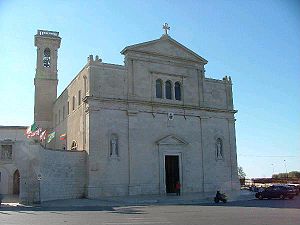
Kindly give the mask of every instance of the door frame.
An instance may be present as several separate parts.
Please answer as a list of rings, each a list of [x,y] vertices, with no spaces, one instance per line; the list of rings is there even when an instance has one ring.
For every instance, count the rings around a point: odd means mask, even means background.
[[[181,193],[185,192],[184,191],[183,179],[183,175],[182,170],[183,172],[182,160],[183,156],[182,151],[174,151],[166,150],[168,151],[164,151],[160,152],[160,188],[160,194],[163,195],[167,195],[166,186],[166,177],[165,164],[166,156],[178,156],[179,162],[178,160],[179,166],[178,164],[179,170],[179,181],[181,185]]]
[[[14,171],[13,176],[13,185],[12,189],[13,187],[13,192],[11,192],[15,195],[20,195],[20,173],[18,169]],[[18,193],[15,193],[16,189]],[[18,176],[18,177],[16,176],[17,174]]]

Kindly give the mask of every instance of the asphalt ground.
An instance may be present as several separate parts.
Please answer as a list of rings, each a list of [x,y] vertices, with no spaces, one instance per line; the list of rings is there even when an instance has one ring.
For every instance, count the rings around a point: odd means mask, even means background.
[[[300,196],[298,196],[292,200],[247,200],[216,204],[208,202],[197,204],[170,204],[166,205],[154,204],[143,205],[101,206],[83,206],[57,207],[53,206],[49,207],[38,206],[30,207],[6,207],[0,208],[0,225],[13,225],[17,224],[28,225],[48,225],[52,224],[77,225],[152,225],[165,225],[169,224],[180,225],[237,225],[296,225],[300,224]]]

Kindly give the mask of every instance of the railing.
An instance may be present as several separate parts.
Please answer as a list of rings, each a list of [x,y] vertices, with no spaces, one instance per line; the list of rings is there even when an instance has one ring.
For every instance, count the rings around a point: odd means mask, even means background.
[[[42,30],[38,30],[37,33],[38,35],[43,36],[53,36],[58,37],[59,36],[59,32],[52,31]]]

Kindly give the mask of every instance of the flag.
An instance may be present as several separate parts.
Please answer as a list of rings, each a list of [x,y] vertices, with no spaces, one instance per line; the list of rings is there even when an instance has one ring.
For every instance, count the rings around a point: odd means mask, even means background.
[[[47,131],[45,130],[40,134],[39,138],[40,136],[40,141],[44,141],[45,140],[47,135]]]
[[[49,134],[48,137],[47,143],[50,143],[51,141],[55,136],[55,132],[53,132]]]
[[[31,132],[32,132],[36,131],[38,128],[38,127],[35,122],[30,126]]]
[[[39,135],[39,134],[41,131],[36,124],[37,123],[34,123],[26,129],[25,134],[27,138],[29,138],[33,137],[37,135]]]
[[[67,135],[65,133],[63,134],[60,135],[60,140],[65,140]]]

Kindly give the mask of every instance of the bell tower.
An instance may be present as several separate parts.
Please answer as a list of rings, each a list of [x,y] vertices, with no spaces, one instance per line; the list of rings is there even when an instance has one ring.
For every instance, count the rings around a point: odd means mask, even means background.
[[[39,126],[45,129],[51,129],[52,125],[53,105],[57,97],[57,86],[58,82],[57,75],[57,66],[58,50],[60,46],[61,40],[59,36],[59,32],[50,31],[42,30],[38,30],[35,36],[34,44],[37,48],[37,55],[36,72],[34,81],[35,89],[34,119],[35,123]]]

